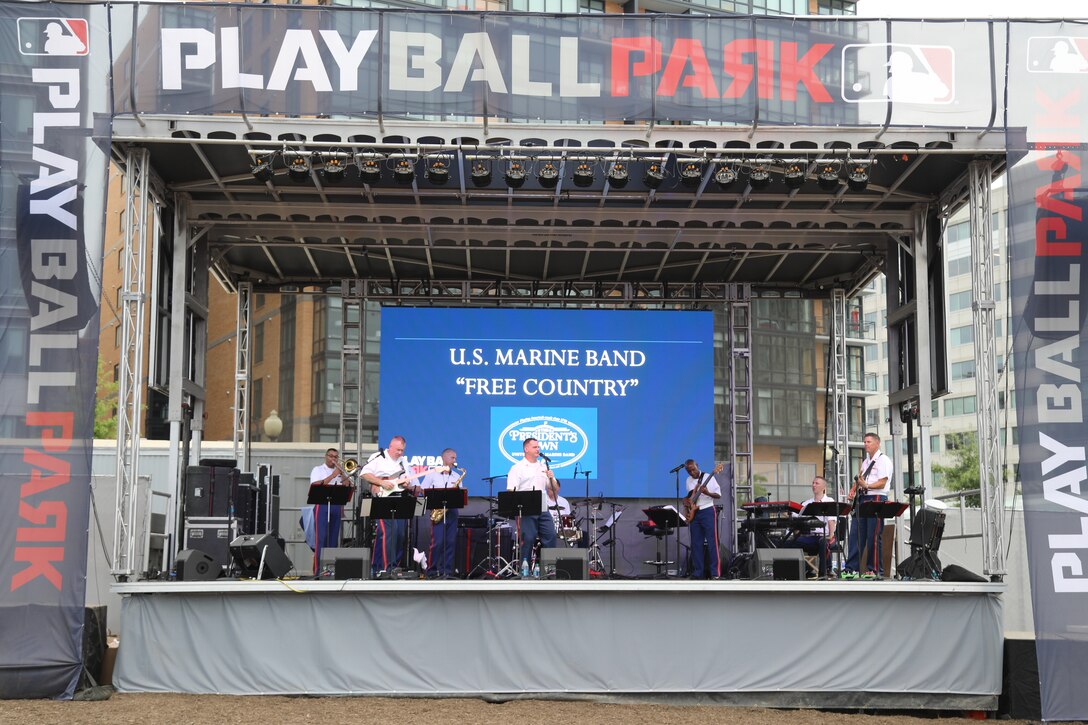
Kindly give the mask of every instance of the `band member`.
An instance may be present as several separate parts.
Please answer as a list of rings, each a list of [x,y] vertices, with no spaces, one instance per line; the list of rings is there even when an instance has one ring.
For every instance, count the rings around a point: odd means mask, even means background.
[[[454,563],[459,509],[446,509],[440,521],[432,523],[431,542],[428,554],[428,575],[449,577],[455,574]],[[436,469],[427,473],[420,483],[420,490],[454,487],[459,481],[459,476],[455,471],[457,454],[453,448],[446,448],[441,455],[443,469]]]
[[[851,493],[857,507],[868,501],[887,501],[893,469],[892,460],[880,450],[880,440],[876,434],[868,433],[863,437],[866,455],[861,465],[861,472],[857,478]],[[884,521],[880,518],[863,518],[859,516],[855,521],[849,536],[849,555],[841,577],[849,580],[858,578],[859,562],[863,549],[867,549],[864,578],[875,578],[883,575],[882,532]]]
[[[342,516],[342,505],[314,505],[312,508],[313,524],[311,528],[306,526],[305,516],[303,516],[303,527],[308,545],[310,541],[310,534],[313,533],[314,567],[315,575],[319,573],[320,555],[321,549],[338,546]],[[310,484],[333,485],[350,485],[350,479],[339,465],[339,451],[335,448],[330,448],[326,451],[323,463],[313,468],[310,475]]]
[[[694,459],[688,459],[684,464],[689,476],[686,482],[687,496],[687,504],[696,508],[695,514],[689,525],[691,551],[693,564],[691,579],[720,578],[721,570],[715,501],[721,497],[721,488],[712,474],[702,472]],[[695,500],[691,498],[696,493]]]
[[[554,475],[541,458],[539,441],[534,438],[528,438],[523,441],[523,459],[512,466],[507,478],[507,491],[527,491],[536,490],[544,492],[555,480]],[[543,548],[555,548],[557,544],[556,529],[550,512],[546,509],[535,515],[521,517],[521,527],[519,531],[521,543],[521,560],[529,560],[538,534]]]
[[[821,527],[817,529],[799,536],[795,540],[796,546],[802,549],[809,555],[815,555],[819,557],[819,576],[826,576],[829,566],[830,548],[835,542],[835,536],[838,517],[832,516],[820,516]],[[801,503],[801,512],[811,503],[833,502],[835,499],[827,494],[827,481],[822,477],[816,476],[811,485],[813,496]]]
[[[372,494],[376,496],[385,496],[400,489],[411,493],[417,492],[416,488],[411,486],[407,468],[408,462],[404,454],[407,440],[402,436],[396,435],[391,438],[387,447],[380,450],[371,456],[361,470],[361,477],[370,485]],[[381,519],[377,521],[372,558],[373,573],[388,571],[400,566],[406,544],[407,520]]]

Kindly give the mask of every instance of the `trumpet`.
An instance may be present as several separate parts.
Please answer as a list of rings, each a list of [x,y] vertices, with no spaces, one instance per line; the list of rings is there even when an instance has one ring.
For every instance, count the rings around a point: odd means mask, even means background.
[[[431,518],[432,524],[441,523],[445,516],[445,509],[434,509],[431,513]],[[454,482],[452,487],[456,488],[460,487],[461,483],[467,472],[466,469],[462,468],[460,475],[456,481]]]

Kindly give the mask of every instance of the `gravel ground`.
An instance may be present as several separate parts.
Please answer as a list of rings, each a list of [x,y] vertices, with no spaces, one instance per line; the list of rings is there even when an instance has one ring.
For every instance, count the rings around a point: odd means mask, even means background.
[[[435,724],[460,723],[507,725],[519,723],[540,723],[546,725],[583,725],[686,723],[705,725],[712,723],[740,723],[761,725],[909,725],[932,722],[939,719],[942,723],[971,722],[966,713],[926,713],[917,715],[848,713],[807,710],[777,710],[708,705],[608,704],[586,701],[522,700],[495,704],[476,699],[416,699],[412,698],[236,696],[165,694],[117,694],[102,702],[64,702],[37,700],[0,701],[0,722],[24,725],[110,723],[214,723],[225,725],[236,723],[318,723],[322,724],[371,722]],[[1009,724],[1029,722],[1006,720]]]

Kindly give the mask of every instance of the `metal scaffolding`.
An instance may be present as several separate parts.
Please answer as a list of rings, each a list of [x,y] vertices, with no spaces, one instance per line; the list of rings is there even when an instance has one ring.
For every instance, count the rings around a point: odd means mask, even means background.
[[[728,300],[726,307],[727,320],[728,392],[730,462],[734,485],[734,494],[728,511],[722,511],[727,523],[735,530],[737,523],[737,506],[753,500],[754,451],[752,371],[751,286],[746,284],[735,284],[725,290]]]
[[[845,289],[837,288],[832,291],[832,328],[831,332],[833,349],[831,357],[833,367],[831,375],[833,381],[832,398],[832,427],[831,444],[837,454],[833,456],[836,498],[841,501],[845,500],[849,489],[848,386],[847,351],[847,310]]]
[[[250,434],[249,418],[251,379],[252,284],[248,282],[241,282],[237,288],[236,345],[234,387],[233,432],[232,438],[234,455],[241,470],[250,471]]]

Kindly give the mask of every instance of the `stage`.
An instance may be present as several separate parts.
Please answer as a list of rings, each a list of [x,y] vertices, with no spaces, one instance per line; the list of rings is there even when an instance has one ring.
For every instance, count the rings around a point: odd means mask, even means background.
[[[715,581],[659,580],[553,581],[531,580],[420,580],[144,582],[114,584],[113,592],[122,596],[121,645],[114,681],[120,691],[237,694],[371,695],[437,697],[625,697],[728,702],[732,704],[799,707],[995,710],[1002,679],[1002,584],[881,581]]]

